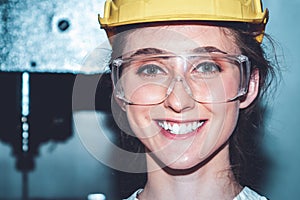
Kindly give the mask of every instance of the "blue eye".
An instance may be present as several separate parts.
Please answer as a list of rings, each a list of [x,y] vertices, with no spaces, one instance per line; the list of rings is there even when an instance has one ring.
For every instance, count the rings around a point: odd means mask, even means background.
[[[165,71],[163,69],[156,65],[152,64],[147,64],[145,65],[144,65],[138,68],[137,73],[138,74],[150,76],[153,76],[161,74],[165,74]]]
[[[210,62],[206,61],[208,62],[203,62],[196,65],[195,64],[195,68],[192,71],[193,76],[196,78],[203,79],[212,78],[220,74],[222,70],[222,69],[217,63],[213,62]]]
[[[221,69],[216,63],[210,62],[203,62],[205,63],[201,63],[196,66],[195,70],[199,73],[216,73],[221,71]]]

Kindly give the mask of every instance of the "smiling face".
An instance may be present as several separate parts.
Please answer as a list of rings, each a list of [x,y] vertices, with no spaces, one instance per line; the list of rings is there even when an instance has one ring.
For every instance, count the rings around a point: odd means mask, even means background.
[[[246,106],[251,103],[252,99],[243,103],[238,100],[226,103],[208,104],[199,103],[192,98],[188,90],[185,81],[179,80],[174,81],[173,90],[165,100],[155,105],[129,105],[123,106],[123,110],[126,112],[130,128],[146,147],[149,153],[154,155],[164,165],[176,169],[185,169],[190,168],[204,161],[216,152],[227,142],[233,131],[236,125],[238,117],[239,109]],[[119,45],[122,48],[115,49],[118,45],[114,44],[114,48],[119,55],[129,55],[133,52],[137,52],[142,49],[145,49],[171,53],[175,55],[181,55],[198,49],[220,53],[226,53],[232,55],[237,55],[241,53],[239,49],[235,44],[233,39],[225,28],[203,25],[173,25],[171,26],[148,27],[131,30]],[[190,70],[180,61],[173,63],[173,73],[178,77],[186,77],[185,72]],[[156,94],[154,89],[144,90],[143,95],[137,96],[135,100],[142,102],[145,97],[151,99]],[[126,84],[130,84],[131,77],[121,83],[126,90]],[[239,82],[239,77],[232,77],[231,84]],[[230,90],[230,86],[223,85],[223,90]],[[127,73],[125,68],[123,73]],[[147,73],[152,72],[148,70]]]

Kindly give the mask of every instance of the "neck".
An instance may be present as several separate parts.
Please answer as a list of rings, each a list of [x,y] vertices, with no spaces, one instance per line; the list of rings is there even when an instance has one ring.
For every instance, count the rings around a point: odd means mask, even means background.
[[[161,200],[164,199],[193,199],[197,200],[204,199],[212,199],[216,200],[221,199],[232,199],[240,192],[241,188],[239,184],[235,180],[232,171],[230,170],[229,155],[229,150],[228,145],[225,145],[218,153],[208,160],[190,169],[180,170],[167,168],[161,169],[148,173],[148,180],[144,190],[139,197],[140,200],[153,199]],[[147,154],[147,166],[149,167],[158,166],[157,161]]]

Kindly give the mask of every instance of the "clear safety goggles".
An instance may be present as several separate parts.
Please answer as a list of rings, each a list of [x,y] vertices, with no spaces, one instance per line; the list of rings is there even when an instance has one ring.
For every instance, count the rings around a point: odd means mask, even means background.
[[[250,62],[247,56],[241,55],[232,55],[217,53],[207,53],[205,54],[186,54],[182,55],[164,54],[146,55],[123,58],[118,58],[112,61],[112,75],[114,86],[114,95],[121,100],[130,105],[152,105],[159,104],[166,100],[171,93],[184,92],[197,102],[202,103],[223,103],[233,101],[246,94],[250,75]]]

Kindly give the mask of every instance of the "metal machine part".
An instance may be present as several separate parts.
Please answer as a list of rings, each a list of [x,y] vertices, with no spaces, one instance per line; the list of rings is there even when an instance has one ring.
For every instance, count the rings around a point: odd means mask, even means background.
[[[88,74],[101,73],[106,70],[104,65],[85,65],[86,58],[100,45],[105,42],[106,38],[104,31],[100,30],[96,15],[103,9],[104,0],[92,0],[82,1],[78,0],[66,1],[36,0],[5,0],[0,2],[0,13],[2,21],[0,24],[0,71],[17,71],[40,72],[63,73],[79,73]],[[104,60],[108,55],[103,55]]]

